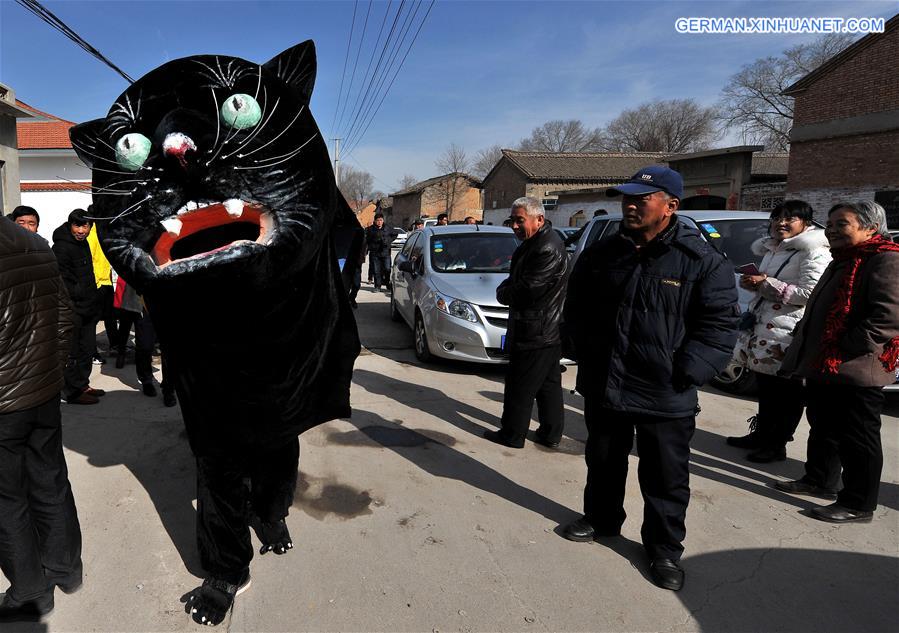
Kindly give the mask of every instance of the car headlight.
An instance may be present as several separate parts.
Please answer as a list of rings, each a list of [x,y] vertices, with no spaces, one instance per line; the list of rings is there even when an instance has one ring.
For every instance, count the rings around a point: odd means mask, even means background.
[[[478,321],[477,315],[470,303],[461,300],[445,298],[440,295],[436,295],[436,305],[438,309],[450,315],[473,323]]]

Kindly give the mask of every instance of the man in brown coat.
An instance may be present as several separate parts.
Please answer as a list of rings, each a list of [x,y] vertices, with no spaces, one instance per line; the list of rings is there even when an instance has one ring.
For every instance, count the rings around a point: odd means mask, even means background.
[[[60,392],[75,319],[55,258],[46,241],[5,218],[0,218],[0,569],[11,584],[0,602],[0,622],[38,617],[52,610],[55,585],[67,592],[76,590],[82,581],[81,533],[62,449],[60,417]]]

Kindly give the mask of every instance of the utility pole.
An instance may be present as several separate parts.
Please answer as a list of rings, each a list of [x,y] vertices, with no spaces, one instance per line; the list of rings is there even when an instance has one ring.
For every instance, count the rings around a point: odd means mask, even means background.
[[[340,144],[341,138],[332,138],[335,142],[335,147],[334,170],[336,183],[339,188],[340,182]]]

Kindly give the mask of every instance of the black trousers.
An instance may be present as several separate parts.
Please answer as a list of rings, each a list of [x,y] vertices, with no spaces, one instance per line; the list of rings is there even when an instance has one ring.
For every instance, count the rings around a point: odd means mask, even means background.
[[[198,547],[202,565],[211,576],[236,584],[254,556],[249,527],[254,516],[265,522],[273,523],[287,516],[296,489],[299,452],[298,438],[275,451],[238,458],[197,457],[197,529]]]
[[[99,302],[101,309],[100,317],[103,321],[110,350],[117,347],[118,335],[118,323],[114,306],[114,288],[110,285],[101,285],[98,289]]]
[[[152,358],[157,339],[150,315],[146,312],[134,322],[135,338],[135,363],[137,376],[140,384],[152,383],[153,379]],[[162,374],[161,387],[164,392],[174,393],[174,385],[173,376],[166,360],[166,355],[162,353]]]
[[[390,256],[380,256],[372,254],[369,260],[371,266],[373,270],[374,285],[376,289],[380,289],[380,286],[389,284],[390,268],[391,270]]]
[[[629,454],[636,434],[639,460],[638,477],[644,502],[644,513],[641,535],[644,546],[650,558],[666,558],[679,561],[683,551],[682,542],[686,536],[685,519],[690,496],[689,473],[690,442],[695,429],[695,417],[671,418],[622,413],[595,406],[588,395],[585,399],[585,418],[588,434],[585,456],[588,470],[584,498],[584,514],[598,532],[618,532],[626,517],[624,503]]]
[[[11,584],[8,593],[17,601],[31,600],[51,591],[54,583],[73,584],[80,580],[82,573],[81,550],[81,532],[63,453],[59,397],[55,397],[42,405],[22,411],[0,414],[0,569]]]
[[[88,385],[92,368],[92,358],[96,351],[96,329],[97,319],[93,317],[79,317],[79,323],[74,330],[68,359],[64,372],[64,397],[68,399],[74,398],[80,395]]]
[[[882,410],[885,397],[881,387],[863,387],[817,382],[809,380],[807,384],[807,415],[810,425],[804,480],[820,486],[835,489],[839,487],[841,468],[843,488],[838,495],[838,504],[854,510],[871,511],[876,510],[883,460],[880,432]]]
[[[504,440],[515,445],[523,445],[529,427],[534,401],[537,405],[539,426],[536,433],[548,442],[559,442],[564,430],[564,407],[561,386],[561,371],[559,363],[561,356],[561,345],[549,347],[525,351],[512,351],[506,374],[500,434]]]
[[[758,388],[758,430],[761,440],[765,446],[785,446],[792,437],[800,422],[805,405],[805,389],[801,379],[784,378],[756,372]]]

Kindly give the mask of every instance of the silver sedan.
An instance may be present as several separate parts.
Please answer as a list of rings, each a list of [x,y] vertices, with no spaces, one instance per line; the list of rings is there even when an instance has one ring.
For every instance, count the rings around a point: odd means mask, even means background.
[[[396,256],[391,273],[391,315],[394,320],[404,321],[413,329],[416,355],[421,361],[430,361],[434,356],[473,362],[498,364],[508,362],[508,354],[503,350],[508,319],[508,307],[498,304],[495,295],[497,286],[508,276],[512,256],[519,243],[510,228],[475,225],[452,225],[448,226],[430,226],[410,234],[403,248]]]

